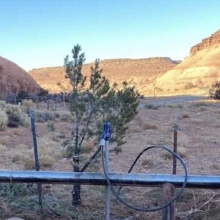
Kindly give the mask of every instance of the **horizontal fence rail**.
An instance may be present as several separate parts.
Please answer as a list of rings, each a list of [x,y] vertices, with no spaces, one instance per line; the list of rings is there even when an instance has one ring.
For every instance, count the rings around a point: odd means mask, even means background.
[[[94,173],[78,172],[80,173],[72,172],[65,172],[31,171],[0,171],[0,183],[32,183],[55,184],[69,184],[78,183],[84,185],[107,185],[107,183],[104,174],[100,173]],[[121,186],[125,185],[147,187],[151,186],[152,187],[160,186],[165,183],[168,182],[176,186],[177,187],[181,187],[184,181],[184,175],[160,174],[109,174],[110,182],[111,180],[112,185],[116,185]],[[187,183],[186,187],[191,188],[206,188],[211,189],[220,188],[220,176],[200,175],[189,175],[187,179]]]

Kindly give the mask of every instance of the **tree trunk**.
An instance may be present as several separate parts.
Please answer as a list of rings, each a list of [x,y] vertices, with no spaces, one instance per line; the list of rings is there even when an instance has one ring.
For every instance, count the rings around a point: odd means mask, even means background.
[[[81,205],[81,199],[80,192],[81,188],[80,184],[75,184],[73,185],[72,194],[72,205],[75,206]],[[80,172],[79,165],[79,155],[75,155],[74,160],[73,158],[74,166],[74,172]]]
[[[74,172],[80,172],[79,165],[79,155],[80,151],[79,146],[79,138],[78,136],[79,130],[78,117],[76,120],[76,133],[75,140],[74,155],[73,160],[74,168]],[[80,191],[81,187],[80,184],[75,184],[73,185],[72,194],[72,205],[75,206],[81,205],[81,200]]]

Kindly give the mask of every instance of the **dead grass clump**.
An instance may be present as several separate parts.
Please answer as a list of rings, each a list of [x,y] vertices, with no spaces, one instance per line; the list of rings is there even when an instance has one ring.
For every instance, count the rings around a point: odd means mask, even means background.
[[[141,162],[141,165],[145,167],[152,167],[154,164],[153,158],[148,156],[149,157],[144,158]]]
[[[62,157],[61,147],[59,143],[57,142],[52,141],[50,135],[46,136],[45,134],[45,136],[38,139],[38,153],[40,165],[41,168],[49,168],[53,167],[53,166],[58,159],[59,161]],[[25,155],[23,156],[23,165],[25,169],[34,169],[35,166],[33,149],[28,149],[25,151]]]
[[[183,114],[182,114],[181,118],[184,119],[190,118],[190,115],[186,113],[185,113]]]
[[[6,138],[1,137],[0,140],[0,145],[7,145],[7,141]]]
[[[145,104],[144,107],[147,109],[158,110],[160,106],[158,104],[158,106],[148,103],[149,104]]]
[[[13,134],[18,136],[22,134],[22,131],[17,128],[18,129],[13,130]]]
[[[142,131],[139,125],[135,125],[133,124],[129,126],[129,131],[134,133],[138,133]]]
[[[177,149],[177,153],[181,158],[185,158],[186,156],[186,149],[183,147],[178,147]],[[167,151],[164,151],[162,155],[163,159],[168,160],[172,159],[173,157],[173,155]]]
[[[147,122],[142,122],[141,124],[141,128],[144,130],[157,129],[157,126]]]
[[[15,162],[21,161],[22,158],[21,155],[17,154],[13,156],[12,161],[13,163],[17,163]]]
[[[59,134],[56,134],[52,133],[51,137],[50,135],[51,140],[55,142],[59,142],[60,141],[59,138]]]
[[[0,144],[0,153],[2,153],[6,151],[7,150],[7,146]]]
[[[81,152],[82,153],[91,153],[94,149],[94,145],[92,141],[84,141],[82,145]]]
[[[52,156],[48,155],[40,155],[39,158],[40,168],[49,168],[53,167],[53,166],[56,161]],[[28,157],[24,157],[23,160],[23,165],[25,169],[30,170],[35,169],[35,163],[34,158]]]
[[[28,149],[28,146],[23,144],[20,144],[16,147],[20,150],[24,150]]]

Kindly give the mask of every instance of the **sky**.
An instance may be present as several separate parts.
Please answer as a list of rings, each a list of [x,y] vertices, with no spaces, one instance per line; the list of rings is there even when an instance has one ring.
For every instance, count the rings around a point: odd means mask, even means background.
[[[71,50],[75,44],[80,44],[86,56],[86,62],[92,62],[97,58],[101,59],[126,58],[169,57],[176,60],[183,60],[189,53],[190,48],[219,29],[220,29],[220,0],[0,0],[0,56],[1,56],[14,62],[27,71],[36,68],[54,66],[63,66],[65,55],[71,55]]]

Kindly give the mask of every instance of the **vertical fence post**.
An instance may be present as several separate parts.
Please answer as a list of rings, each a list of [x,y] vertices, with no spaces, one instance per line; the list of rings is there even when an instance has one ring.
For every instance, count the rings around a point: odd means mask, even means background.
[[[172,199],[175,193],[175,189],[174,185],[173,185],[169,183],[165,183],[164,185],[163,183],[163,202],[165,203],[169,201],[171,199]],[[162,220],[175,220],[175,208],[174,201],[171,205],[163,209],[162,216]]]
[[[170,201],[168,200],[172,199],[175,194],[175,186],[169,183],[165,183],[164,185],[163,183],[163,201],[164,203]],[[175,203],[174,201],[171,205],[163,209],[162,218],[164,220],[175,220]],[[177,135],[178,125],[175,123],[173,126],[174,138],[173,146],[173,150],[176,154],[177,152]],[[176,161],[176,157],[173,156],[173,172],[174,176],[176,173],[176,169],[177,168]]]
[[[101,140],[101,144],[99,145],[104,145],[104,155],[102,156],[106,157],[104,159],[106,172],[109,172],[109,148],[110,130],[110,124],[108,123],[104,123],[104,131]],[[105,199],[105,220],[110,220],[110,186],[108,185],[106,186]]]
[[[105,220],[110,220],[110,188],[107,184],[106,189],[106,207]],[[105,141],[105,161],[106,171],[109,172],[109,141]]]
[[[174,124],[173,128],[174,134],[174,138],[173,149],[174,153],[177,153],[177,135],[178,125],[176,124]],[[173,156],[173,174],[176,174],[176,157]]]
[[[39,171],[40,169],[40,167],[38,155],[37,143],[36,134],[35,126],[34,113],[33,109],[31,109],[29,110],[31,122],[31,127],[33,140],[34,150],[35,163],[35,167],[36,171]],[[42,196],[42,186],[39,182],[37,185],[38,189],[39,205],[41,212],[42,213],[43,213]]]

